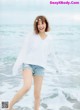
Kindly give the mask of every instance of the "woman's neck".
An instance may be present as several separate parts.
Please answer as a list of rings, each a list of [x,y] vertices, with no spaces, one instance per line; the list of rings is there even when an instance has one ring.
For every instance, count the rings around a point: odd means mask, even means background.
[[[45,39],[47,37],[46,33],[39,33],[40,37],[43,39]]]

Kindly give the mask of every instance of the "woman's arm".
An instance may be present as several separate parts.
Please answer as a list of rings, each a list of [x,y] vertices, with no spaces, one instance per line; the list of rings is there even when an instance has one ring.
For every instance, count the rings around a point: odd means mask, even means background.
[[[57,73],[61,72],[60,67],[60,62],[57,55],[54,44],[54,39],[52,38],[50,42],[49,51],[49,57],[52,57],[50,58],[51,60],[51,61],[54,65],[56,69],[56,72],[59,72]]]
[[[23,44],[22,42],[22,47],[18,56],[12,69],[12,75],[14,76],[18,74],[18,71],[22,63],[25,59],[27,48],[28,50],[29,41],[29,37],[26,37],[24,40]]]

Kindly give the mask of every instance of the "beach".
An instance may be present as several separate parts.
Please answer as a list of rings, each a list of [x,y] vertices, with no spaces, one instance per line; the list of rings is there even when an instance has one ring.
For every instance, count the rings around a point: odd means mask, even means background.
[[[51,34],[54,39],[52,47],[53,51],[51,52],[53,53],[55,48],[55,53],[58,59],[59,71],[56,70],[56,65],[55,67],[54,59],[53,55],[49,56],[50,58],[48,62],[49,71],[45,71],[45,75],[42,88],[41,95],[41,105],[40,103],[41,110],[80,110],[80,40],[79,36],[80,34],[79,29],[80,31],[80,26],[78,25],[74,26],[70,25],[58,25],[56,26],[52,26],[52,29]],[[23,85],[23,80],[21,74],[17,76],[12,77],[12,68],[14,64],[19,52],[24,39],[28,32],[32,29],[31,24],[30,26],[24,25],[0,25],[0,42],[1,40],[0,47],[0,54],[1,52],[0,59],[0,102],[6,101],[10,101],[11,99]],[[21,100],[17,103],[14,105],[14,109],[17,110],[33,110],[34,108],[34,97],[33,93],[34,89],[34,82],[32,82],[32,86],[29,92],[25,94]],[[0,108],[0,110],[4,110],[1,108]]]

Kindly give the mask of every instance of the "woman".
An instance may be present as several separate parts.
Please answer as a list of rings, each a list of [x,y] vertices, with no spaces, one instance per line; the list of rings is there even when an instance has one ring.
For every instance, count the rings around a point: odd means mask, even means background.
[[[14,104],[20,100],[24,94],[28,92],[31,87],[32,83],[32,77],[34,81],[34,100],[35,98],[34,106],[34,110],[39,110],[40,104],[40,96],[42,84],[44,75],[44,71],[47,67],[47,62],[48,56],[50,53],[50,48],[51,38],[49,34],[46,33],[49,31],[49,24],[46,18],[47,17],[42,16],[38,16],[38,18],[37,16],[34,22],[34,34],[29,36],[26,38],[20,53],[17,59],[13,68],[13,75],[17,75],[20,66],[22,67],[22,71],[23,79],[24,83],[23,86],[17,93],[10,102],[9,105],[8,110],[11,110]]]

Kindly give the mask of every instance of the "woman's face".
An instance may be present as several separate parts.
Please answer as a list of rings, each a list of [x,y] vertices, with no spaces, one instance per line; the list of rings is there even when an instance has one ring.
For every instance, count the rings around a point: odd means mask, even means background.
[[[46,28],[46,23],[41,21],[42,20],[39,20],[38,25],[39,34],[40,33],[44,33]]]

